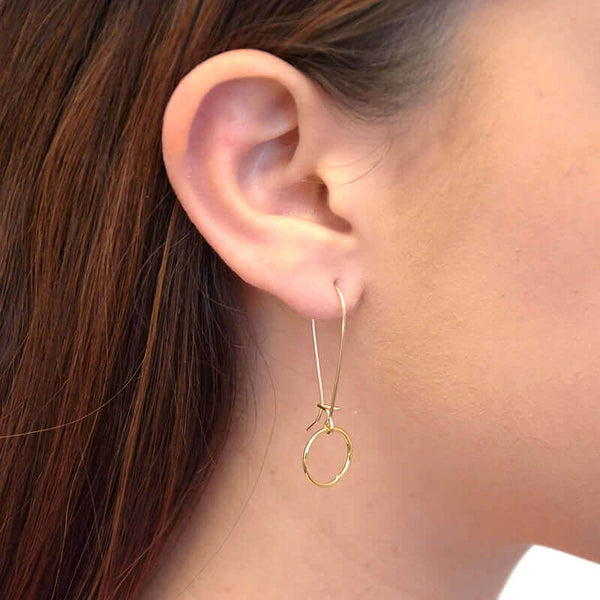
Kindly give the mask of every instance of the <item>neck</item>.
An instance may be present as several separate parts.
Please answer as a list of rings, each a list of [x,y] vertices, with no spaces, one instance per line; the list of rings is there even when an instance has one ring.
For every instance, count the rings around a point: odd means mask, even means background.
[[[142,596],[144,600],[217,600],[228,598],[283,598],[297,600],[327,595],[354,600],[368,596],[380,600],[468,600],[496,598],[513,568],[529,547],[502,539],[499,515],[488,513],[487,505],[473,494],[473,482],[460,482],[462,471],[443,462],[444,442],[393,411],[400,399],[383,396],[376,377],[369,377],[364,355],[344,351],[334,422],[349,433],[355,450],[347,473],[332,487],[322,488],[309,482],[302,468],[302,452],[309,437],[323,425],[324,417],[307,433],[306,428],[317,416],[318,389],[309,322],[286,314],[278,325],[271,317],[259,340],[261,358],[257,362],[243,416],[238,419],[216,471],[190,520],[180,525],[153,581]],[[321,435],[312,445],[310,456],[311,474],[325,482],[341,470],[347,453],[344,437]],[[317,327],[326,401],[336,365],[339,322],[325,322]],[[345,348],[361,345],[350,329],[346,335]]]

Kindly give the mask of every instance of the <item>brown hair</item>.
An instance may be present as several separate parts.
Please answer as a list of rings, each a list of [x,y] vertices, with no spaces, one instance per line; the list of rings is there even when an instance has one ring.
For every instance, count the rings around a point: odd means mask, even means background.
[[[160,134],[164,108],[178,81],[199,62],[224,50],[246,47],[259,48],[283,58],[319,83],[349,112],[360,118],[384,118],[423,98],[428,85],[439,80],[452,7],[462,3],[434,0],[91,0],[34,0],[0,3],[0,437],[0,597],[8,599],[101,599],[133,598],[148,575],[173,525],[208,481],[226,437],[244,369],[244,313],[235,287],[239,281],[190,223],[170,187],[161,159]]]

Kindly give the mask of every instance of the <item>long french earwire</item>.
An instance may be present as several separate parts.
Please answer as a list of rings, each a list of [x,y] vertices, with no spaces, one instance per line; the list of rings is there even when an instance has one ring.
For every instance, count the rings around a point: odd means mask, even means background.
[[[307,427],[307,431],[318,422],[323,412],[327,412],[328,416],[326,422],[329,429],[333,429],[333,421],[332,417],[334,409],[336,409],[335,404],[340,372],[346,323],[346,307],[343,295],[337,285],[334,282],[334,286],[339,296],[343,311],[339,351],[336,372],[330,405],[325,405],[323,387],[318,348],[315,319],[312,319],[312,329],[314,350],[320,397],[319,410],[316,419]]]
[[[340,372],[346,321],[346,308],[344,299],[342,293],[334,282],[335,288],[339,295],[343,310],[342,326],[341,330],[339,354],[332,395],[330,404],[324,404],[324,398],[316,331],[315,322],[313,319],[313,336],[315,355],[315,359],[319,383],[320,399],[318,406],[320,410],[318,417],[309,428],[317,422],[323,410],[327,415],[324,426],[309,439],[305,446],[302,459],[304,472],[309,480],[314,484],[320,487],[329,487],[337,483],[347,471],[351,463],[353,451],[350,437],[346,431],[342,428],[334,426],[333,419],[333,413],[334,409],[339,410],[339,407],[335,407],[335,402]],[[334,432],[336,432],[343,436],[346,443],[346,460],[342,469],[332,480],[325,482],[319,481],[314,478],[310,472],[308,460],[311,445],[318,436],[324,433],[328,435]]]

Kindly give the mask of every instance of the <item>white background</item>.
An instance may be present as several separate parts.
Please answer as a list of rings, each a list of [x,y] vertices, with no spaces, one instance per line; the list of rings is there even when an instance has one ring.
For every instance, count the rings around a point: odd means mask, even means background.
[[[596,563],[587,561],[571,555],[541,546],[533,546],[523,557],[513,571],[498,600],[600,600],[600,565]]]

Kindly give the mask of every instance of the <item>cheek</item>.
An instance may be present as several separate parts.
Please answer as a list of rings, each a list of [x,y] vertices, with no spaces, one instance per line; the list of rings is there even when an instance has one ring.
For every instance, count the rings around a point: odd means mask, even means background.
[[[466,329],[454,334],[456,356],[466,356],[463,385],[470,384],[480,393],[478,407],[487,416],[473,420],[474,436],[482,436],[483,444],[498,451],[490,460],[505,477],[503,489],[508,502],[516,501],[526,529],[530,527],[538,542],[597,558],[600,554],[600,527],[593,525],[599,520],[600,472],[598,437],[600,424],[600,162],[592,149],[561,146],[539,135],[488,152],[485,184],[479,193],[477,207],[470,215],[469,234],[454,257],[457,265],[444,274],[442,284],[447,302]],[[561,525],[570,526],[573,536],[570,540]],[[575,546],[589,542],[585,548]]]
[[[482,261],[494,259],[493,275],[498,284],[504,286],[505,301],[517,318],[559,327],[584,318],[584,312],[589,311],[587,322],[599,316],[600,282],[600,87],[597,34],[598,18],[597,2],[553,3],[516,3],[514,9],[504,13],[499,3],[488,3],[487,9],[491,18],[483,36],[475,38],[479,59],[473,68],[476,93],[472,93],[459,115],[473,146],[468,153],[482,185],[477,189],[477,223]],[[507,41],[498,45],[499,36]]]
[[[497,174],[498,178],[487,198],[480,240],[484,254],[494,262],[493,269],[497,285],[502,286],[506,301],[515,317],[532,322],[536,321],[555,326],[573,324],[589,310],[600,318],[600,186],[597,181],[599,170],[589,171],[583,157],[574,156],[568,161],[547,151],[536,155],[523,146],[512,150],[512,157]]]
[[[517,9],[518,22],[506,32],[494,25],[489,36],[472,45],[485,55],[473,94],[462,94],[447,128],[441,130],[439,148],[431,150],[432,159],[418,172],[416,190],[425,199],[412,224],[415,237],[406,236],[403,228],[399,236],[411,261],[401,262],[394,293],[380,296],[399,298],[398,315],[410,314],[410,322],[400,322],[398,335],[390,335],[390,347],[397,343],[398,378],[404,377],[401,409],[412,408],[428,433],[443,443],[428,445],[442,476],[458,474],[465,504],[475,495],[491,513],[505,515],[506,534],[600,560],[600,281],[600,109],[597,90],[577,68],[581,61],[569,60],[565,48],[535,19],[524,25]],[[551,3],[524,3],[545,12]],[[387,287],[391,266],[380,276]]]

